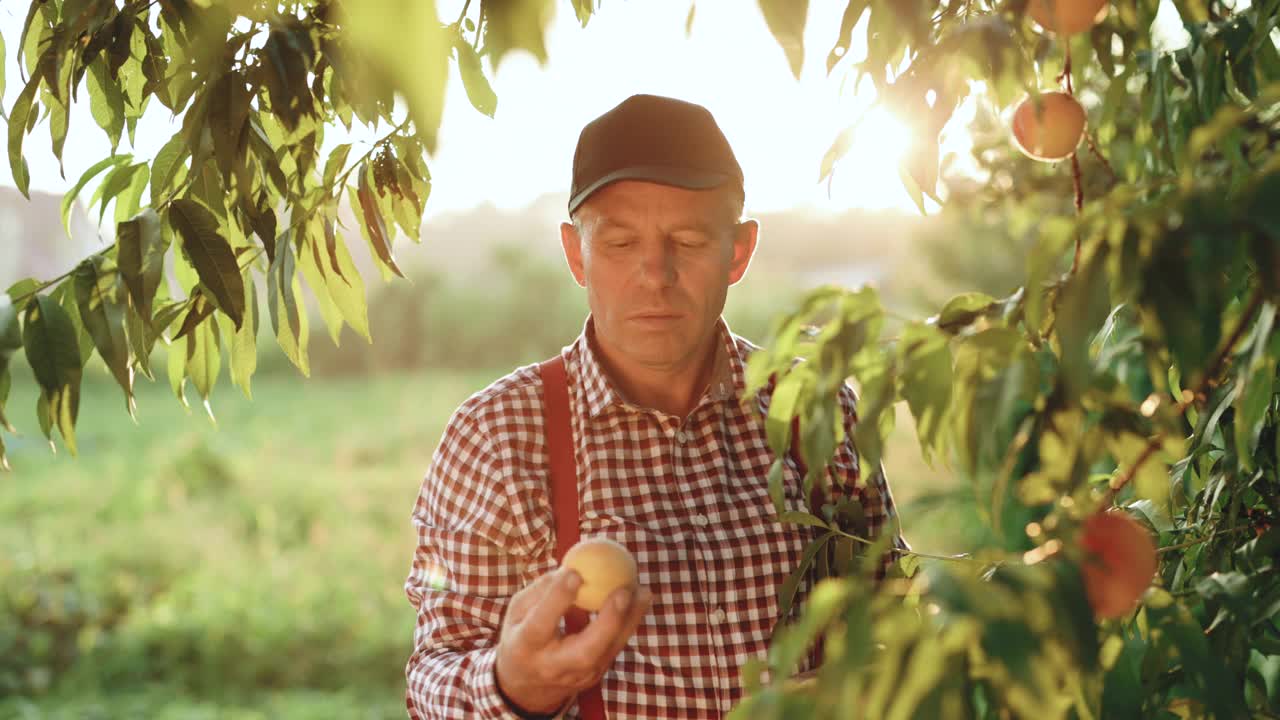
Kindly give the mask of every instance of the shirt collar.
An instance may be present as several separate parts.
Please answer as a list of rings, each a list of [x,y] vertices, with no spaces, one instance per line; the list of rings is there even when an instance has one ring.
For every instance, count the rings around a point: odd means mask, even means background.
[[[583,331],[576,342],[580,366],[580,383],[589,417],[593,419],[606,409],[614,405],[639,409],[637,405],[629,402],[609,377],[596,350],[595,332],[593,316],[588,315]],[[745,365],[734,336],[722,318],[717,321],[716,330],[718,341],[713,370],[709,383],[703,394],[703,401],[718,403],[738,397],[745,386]]]

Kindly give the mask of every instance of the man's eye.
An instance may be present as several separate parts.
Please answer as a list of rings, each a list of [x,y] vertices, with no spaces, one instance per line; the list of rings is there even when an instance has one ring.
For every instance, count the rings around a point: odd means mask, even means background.
[[[708,237],[699,233],[683,233],[676,236],[675,240],[678,245],[688,248],[699,248],[705,246],[708,242]]]

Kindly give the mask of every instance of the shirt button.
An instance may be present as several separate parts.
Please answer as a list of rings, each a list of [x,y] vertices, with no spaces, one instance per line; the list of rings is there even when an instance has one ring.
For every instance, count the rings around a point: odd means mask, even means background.
[[[686,432],[682,431],[678,431],[675,436],[677,441],[682,444],[687,442],[689,440],[689,436]]]
[[[727,616],[723,608],[717,608],[714,612],[711,617],[712,621],[717,624],[725,622]]]
[[[694,519],[695,523],[700,527],[705,527],[708,525],[709,521],[706,515],[702,514],[698,514]]]

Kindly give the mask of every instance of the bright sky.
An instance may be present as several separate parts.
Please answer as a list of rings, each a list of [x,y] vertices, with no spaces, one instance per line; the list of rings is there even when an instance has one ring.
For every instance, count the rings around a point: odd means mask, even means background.
[[[571,159],[578,132],[585,123],[635,92],[676,96],[708,106],[725,131],[745,170],[748,210],[888,208],[915,211],[898,178],[897,161],[906,147],[907,135],[889,114],[872,111],[830,185],[817,183],[821,158],[839,131],[865,114],[874,96],[868,81],[858,94],[840,85],[848,59],[828,78],[825,62],[839,28],[844,0],[817,0],[811,4],[805,40],[806,61],[798,83],[751,0],[698,0],[691,36],[684,33],[691,0],[604,0],[586,30],[579,27],[567,0],[556,0],[557,14],[548,37],[550,60],[544,68],[525,53],[507,57],[493,83],[500,102],[494,120],[473,110],[456,75],[451,76],[438,152],[430,161],[434,182],[427,215],[489,204],[518,209],[546,192],[567,191]],[[34,189],[63,193],[85,169],[110,152],[84,101],[74,108],[65,153],[66,179],[61,177],[49,147],[47,125],[42,124],[25,144]],[[0,0],[0,33],[5,37],[6,109],[22,87],[13,55],[28,0]],[[138,129],[137,157],[150,159],[176,129],[157,102]],[[966,150],[964,107],[943,137],[943,152]],[[462,0],[439,0],[439,15],[451,22],[462,7]],[[858,31],[847,58],[861,59],[866,49]],[[0,184],[13,185],[7,159],[0,162]]]
[[[545,68],[523,53],[506,59],[493,83],[500,101],[494,120],[471,109],[460,81],[451,76],[439,148],[431,162],[434,184],[427,215],[489,203],[505,208],[523,207],[543,193],[567,190],[573,148],[581,126],[632,93],[645,92],[675,96],[704,104],[716,115],[745,169],[749,209],[763,211],[791,208],[913,208],[897,177],[895,155],[902,151],[906,135],[887,117],[871,118],[827,194],[827,185],[817,183],[820,159],[840,129],[864,112],[872,94],[839,93],[839,74],[828,79],[824,62],[838,30],[844,2],[814,2],[810,13],[805,70],[798,84],[753,2],[742,0],[698,0],[691,36],[684,35],[690,0],[605,1],[586,29],[579,28],[568,2],[560,0],[548,40],[550,59]],[[25,151],[31,167],[33,189],[63,193],[85,169],[110,152],[105,136],[93,121],[85,102],[74,109],[64,155],[66,179],[60,176],[43,123],[27,141]],[[5,65],[7,79],[4,106],[8,108],[21,88],[14,52],[28,0],[0,0],[0,32],[6,40]],[[150,159],[176,128],[156,102],[139,127],[135,156]],[[450,22],[461,8],[461,0],[441,0],[438,13]],[[7,161],[0,162],[0,184],[13,185]]]

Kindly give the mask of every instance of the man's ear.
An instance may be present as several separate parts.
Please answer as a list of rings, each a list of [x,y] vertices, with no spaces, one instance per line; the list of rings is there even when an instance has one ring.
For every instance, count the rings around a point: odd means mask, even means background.
[[[759,222],[753,219],[748,219],[734,226],[732,256],[728,280],[730,285],[736,284],[746,273],[758,242]]]
[[[577,227],[572,222],[563,222],[560,227],[562,246],[566,261],[575,280],[581,287],[586,287],[582,239]]]

